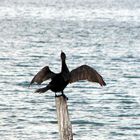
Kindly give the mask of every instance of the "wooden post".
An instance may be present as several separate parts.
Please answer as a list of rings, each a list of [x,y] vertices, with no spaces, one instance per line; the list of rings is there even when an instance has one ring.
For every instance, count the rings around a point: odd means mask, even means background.
[[[58,122],[59,128],[60,140],[73,140],[72,127],[69,116],[68,112],[67,99],[62,96],[59,96],[55,98],[56,107],[57,115]]]

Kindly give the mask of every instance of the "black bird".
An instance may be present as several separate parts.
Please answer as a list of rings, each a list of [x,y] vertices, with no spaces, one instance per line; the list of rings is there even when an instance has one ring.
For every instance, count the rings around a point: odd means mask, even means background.
[[[106,84],[103,79],[101,75],[94,69],[87,65],[81,65],[81,66],[76,68],[71,71],[70,72],[66,64],[66,56],[64,52],[61,52],[61,61],[62,63],[61,72],[56,74],[50,70],[48,66],[46,66],[39,71],[34,77],[31,82],[30,85],[36,82],[37,84],[41,84],[42,82],[46,80],[51,79],[51,81],[46,87],[37,89],[35,92],[42,93],[47,92],[45,91],[50,90],[54,92],[55,92],[55,96],[57,96],[56,94],[57,92],[61,92],[64,97],[67,98],[63,92],[63,91],[68,84],[71,83],[81,80],[87,80],[91,82],[95,82],[100,84],[101,86],[105,86]]]

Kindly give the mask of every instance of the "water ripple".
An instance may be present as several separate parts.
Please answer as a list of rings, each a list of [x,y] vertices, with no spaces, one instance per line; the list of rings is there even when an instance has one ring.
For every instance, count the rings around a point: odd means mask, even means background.
[[[34,94],[34,91],[41,86],[35,85],[29,88],[28,86],[35,73],[40,70],[43,66],[48,65],[55,72],[59,72],[61,63],[59,56],[62,49],[67,55],[67,63],[70,70],[71,70],[83,64],[87,64],[95,68],[105,79],[107,86],[102,88],[98,84],[82,81],[68,85],[64,92],[69,97],[68,106],[73,128],[74,139],[79,140],[128,140],[139,139],[140,121],[140,90],[139,86],[140,80],[140,64],[139,66],[140,59],[139,55],[140,51],[139,47],[140,41],[139,37],[140,35],[139,25],[140,21],[139,10],[139,2],[136,0],[114,1],[105,1],[103,4],[102,1],[78,0],[75,2],[75,0],[58,2],[50,0],[41,2],[32,0],[20,1],[13,0],[5,2],[1,0],[0,13],[0,40],[1,44],[0,59],[0,92],[1,90],[0,99],[0,135],[2,140],[17,140],[21,139],[28,140],[38,139],[43,140],[49,140],[58,139],[58,129],[54,94],[50,91],[43,94]],[[42,85],[43,88],[49,81]]]

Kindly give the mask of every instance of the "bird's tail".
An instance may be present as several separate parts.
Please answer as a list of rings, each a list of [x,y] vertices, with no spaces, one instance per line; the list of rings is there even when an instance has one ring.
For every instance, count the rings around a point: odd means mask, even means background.
[[[35,92],[36,93],[43,93],[47,91],[48,89],[49,91],[49,87],[47,85],[46,87],[37,89]]]

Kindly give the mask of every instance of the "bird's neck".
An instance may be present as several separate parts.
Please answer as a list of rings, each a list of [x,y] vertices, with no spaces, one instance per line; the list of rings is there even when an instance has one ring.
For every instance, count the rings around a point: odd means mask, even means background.
[[[65,60],[62,60],[62,63],[61,72],[65,72],[63,71],[68,72],[69,72],[69,70],[66,64]]]

